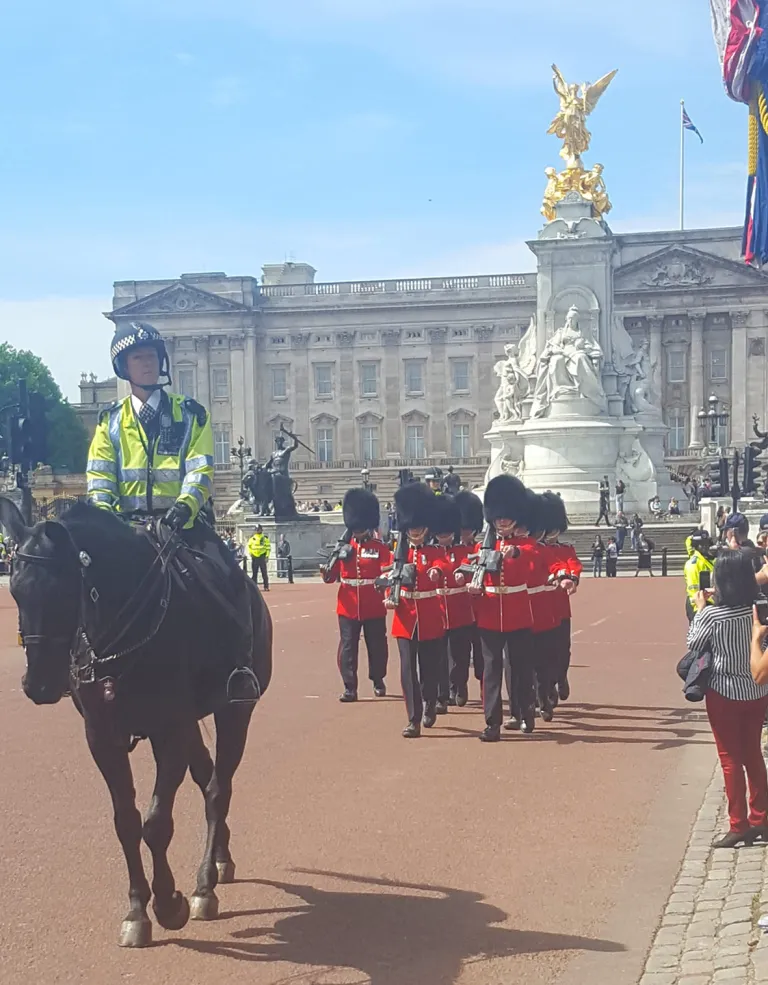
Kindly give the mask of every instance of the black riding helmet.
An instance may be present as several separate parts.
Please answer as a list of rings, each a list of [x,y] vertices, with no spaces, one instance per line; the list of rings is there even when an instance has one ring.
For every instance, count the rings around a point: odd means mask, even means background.
[[[151,324],[140,322],[132,322],[117,328],[113,337],[110,349],[110,355],[114,371],[117,377],[130,382],[125,367],[125,361],[122,357],[130,350],[141,345],[153,345],[157,351],[160,368],[159,382],[153,386],[145,389],[161,389],[171,383],[169,360],[164,340],[158,331]]]

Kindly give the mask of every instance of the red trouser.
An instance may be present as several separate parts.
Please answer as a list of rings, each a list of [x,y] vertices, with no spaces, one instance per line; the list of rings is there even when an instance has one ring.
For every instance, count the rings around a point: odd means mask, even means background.
[[[768,778],[761,748],[761,732],[768,705],[768,697],[750,701],[730,700],[711,689],[706,692],[706,708],[718,751],[725,782],[731,831],[742,833],[749,830],[749,826],[765,826],[768,822]],[[749,814],[747,808],[745,770],[749,783]]]

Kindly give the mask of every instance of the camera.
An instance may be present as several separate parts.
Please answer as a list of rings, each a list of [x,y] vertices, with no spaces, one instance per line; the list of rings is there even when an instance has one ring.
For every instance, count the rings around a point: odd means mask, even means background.
[[[757,612],[758,619],[761,625],[768,626],[768,598],[763,597],[756,600],[755,604]]]
[[[705,590],[711,588],[711,571],[701,571],[699,574],[699,591]]]

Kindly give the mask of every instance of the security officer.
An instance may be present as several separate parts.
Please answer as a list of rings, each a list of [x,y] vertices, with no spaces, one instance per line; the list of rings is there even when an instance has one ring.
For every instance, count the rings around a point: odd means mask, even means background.
[[[149,323],[133,322],[117,329],[109,351],[116,376],[130,383],[131,393],[102,412],[90,446],[87,467],[87,489],[91,504],[134,520],[160,515],[162,523],[178,533],[207,559],[205,581],[222,581],[223,595],[233,603],[241,641],[226,687],[231,700],[256,701],[260,694],[258,682],[250,666],[252,641],[251,599],[244,579],[230,552],[204,518],[209,508],[213,476],[213,441],[209,415],[197,401],[163,390],[171,383],[167,351],[161,335]],[[214,614],[223,615],[219,606]]]
[[[686,587],[686,613],[690,623],[693,619],[696,611],[695,607],[696,597],[701,588],[701,580],[702,572],[709,576],[711,588],[713,579],[715,546],[708,532],[703,530],[691,536],[691,555],[685,565],[684,572]]]
[[[442,470],[436,467],[425,473],[424,480],[428,488],[436,495],[442,495]]]
[[[340,639],[338,651],[338,664],[345,689],[339,699],[343,704],[358,701],[359,634],[364,634],[368,656],[369,675],[376,697],[386,697],[386,679],[388,656],[386,624],[386,610],[382,596],[375,586],[383,571],[392,561],[391,551],[375,534],[380,522],[380,509],[377,497],[366,489],[354,488],[347,491],[343,501],[343,517],[347,532],[327,565],[321,566],[322,579],[327,583],[339,582],[337,609]]]
[[[258,584],[257,574],[260,572],[262,576],[263,588],[265,592],[269,591],[269,580],[267,568],[267,562],[270,552],[270,541],[268,536],[264,534],[262,526],[258,524],[253,535],[249,539],[247,546],[252,565],[252,579]]]

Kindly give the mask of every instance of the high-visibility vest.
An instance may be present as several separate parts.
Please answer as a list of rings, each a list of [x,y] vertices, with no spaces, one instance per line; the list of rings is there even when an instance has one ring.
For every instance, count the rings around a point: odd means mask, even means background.
[[[135,413],[129,396],[102,412],[89,451],[87,467],[87,488],[89,500],[96,506],[125,514],[163,512],[179,501],[189,506],[192,517],[188,527],[211,496],[213,484],[213,436],[208,413],[198,402],[180,395],[163,394],[158,412],[160,416],[160,433],[150,441]]]
[[[270,541],[267,535],[263,533],[254,533],[248,541],[248,548],[249,554],[253,557],[261,557],[268,556],[270,551]]]
[[[704,557],[696,550],[686,563],[684,569],[687,596],[692,605],[695,605],[696,597],[699,590],[699,579],[702,571],[713,573],[714,569],[714,562]]]

